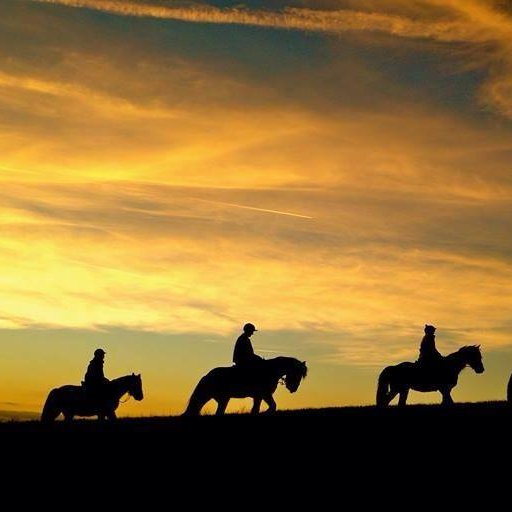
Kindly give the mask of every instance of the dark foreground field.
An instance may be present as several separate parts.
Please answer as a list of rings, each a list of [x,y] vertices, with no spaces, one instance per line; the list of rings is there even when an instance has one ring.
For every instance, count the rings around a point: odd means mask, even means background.
[[[49,427],[33,421],[0,423],[0,444],[14,454],[7,460],[21,463],[20,474],[26,471],[26,461],[39,461],[40,475],[56,475],[53,465],[71,475],[83,470],[90,475],[102,474],[108,479],[112,474],[123,475],[127,482],[116,484],[115,489],[132,496],[131,479],[135,478],[139,487],[143,478],[153,490],[155,478],[167,480],[159,485],[160,492],[184,490],[192,482],[222,482],[223,489],[242,489],[245,501],[253,488],[261,492],[271,484],[272,492],[290,493],[297,497],[304,489],[324,497],[354,492],[364,502],[417,487],[416,500],[450,493],[459,497],[461,488],[466,496],[474,489],[480,495],[482,479],[487,478],[494,488],[503,488],[498,479],[508,478],[508,453],[512,437],[512,409],[505,402],[461,403],[447,409],[437,405],[413,405],[400,410],[397,406],[382,410],[371,407],[350,407],[283,411],[271,416],[229,415],[223,417],[205,416],[196,418],[178,417],[124,418],[112,424],[83,420],[69,424],[59,421]],[[193,493],[194,500],[201,498],[203,491]],[[291,487],[282,485],[289,480]]]

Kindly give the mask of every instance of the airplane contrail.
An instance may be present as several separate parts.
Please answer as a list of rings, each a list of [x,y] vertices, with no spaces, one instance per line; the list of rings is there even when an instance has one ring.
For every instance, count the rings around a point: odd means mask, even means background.
[[[192,198],[198,201],[227,206],[254,211],[266,213],[269,213],[293,217],[307,219],[314,219],[314,217],[309,216],[301,214],[270,209],[267,209],[232,203],[217,201],[208,200],[196,198]]]

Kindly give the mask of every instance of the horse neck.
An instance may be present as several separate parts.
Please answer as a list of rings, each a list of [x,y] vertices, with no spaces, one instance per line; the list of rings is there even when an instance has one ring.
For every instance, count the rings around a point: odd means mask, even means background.
[[[445,357],[445,361],[451,366],[459,373],[467,366],[467,362],[463,355],[458,351],[457,351]]]
[[[111,380],[110,383],[115,399],[121,398],[129,389],[129,385],[128,383],[131,377],[132,376],[125,376],[115,379]]]
[[[273,359],[268,360],[269,365],[271,372],[275,374],[277,378],[283,377],[291,367],[294,360],[293,358],[280,356]]]

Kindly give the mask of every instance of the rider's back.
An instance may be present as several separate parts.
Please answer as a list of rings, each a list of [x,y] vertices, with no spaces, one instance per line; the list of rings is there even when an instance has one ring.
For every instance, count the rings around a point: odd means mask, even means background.
[[[242,365],[250,363],[253,359],[255,355],[253,347],[250,338],[246,333],[242,333],[238,338],[235,344],[233,356],[233,362],[237,365]]]
[[[423,366],[427,366],[439,363],[443,358],[439,351],[437,350],[435,342],[435,327],[427,325],[425,327],[425,334],[421,341],[419,354],[418,363]]]

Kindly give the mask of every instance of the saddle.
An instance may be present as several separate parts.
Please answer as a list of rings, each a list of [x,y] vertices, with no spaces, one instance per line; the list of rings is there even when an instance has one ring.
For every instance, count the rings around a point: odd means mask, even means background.
[[[90,402],[97,402],[106,399],[106,391],[108,384],[108,380],[102,384],[97,385],[93,386],[89,385],[84,381],[81,381],[81,387],[84,399]]]
[[[415,362],[415,365],[418,370],[419,374],[419,380],[426,384],[439,381],[442,377],[444,373],[444,357],[439,357],[441,358],[432,359],[425,361],[424,359],[423,361],[419,360]]]
[[[232,367],[236,374],[239,381],[248,385],[251,385],[260,380],[262,376],[263,372],[263,366],[261,361],[257,360],[241,365],[239,364]]]

